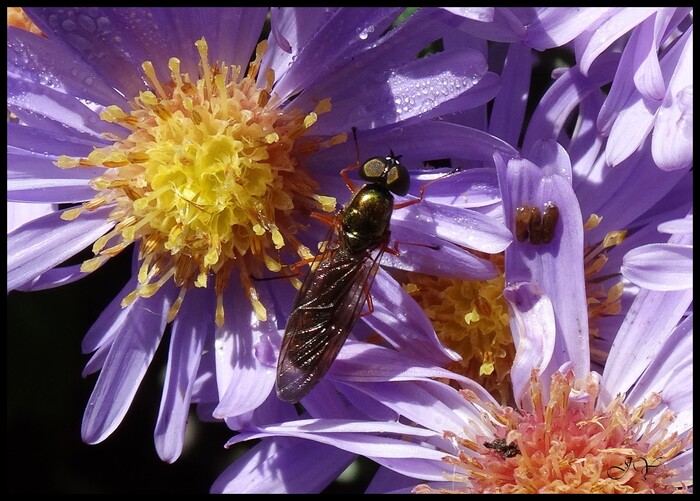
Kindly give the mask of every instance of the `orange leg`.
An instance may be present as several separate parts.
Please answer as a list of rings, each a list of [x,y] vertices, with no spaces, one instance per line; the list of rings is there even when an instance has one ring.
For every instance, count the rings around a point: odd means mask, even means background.
[[[373,313],[374,309],[370,291],[366,283],[363,286],[365,296],[367,305],[368,307],[368,311],[360,314],[360,317],[362,317],[370,315]]]
[[[419,192],[419,197],[415,199],[410,200],[398,203],[394,205],[394,209],[398,209],[413,205],[418,203],[423,200],[427,187],[434,183],[443,179],[455,173],[456,171],[451,172],[447,173],[421,185]]]
[[[359,162],[350,165],[344,168],[339,172],[349,190],[354,194],[357,190],[356,186],[347,174],[348,171],[360,168],[359,167]]]

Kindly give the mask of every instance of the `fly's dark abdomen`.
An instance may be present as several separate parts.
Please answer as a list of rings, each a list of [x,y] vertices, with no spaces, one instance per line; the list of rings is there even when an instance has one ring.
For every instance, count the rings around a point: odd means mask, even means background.
[[[345,239],[346,248],[352,254],[358,254],[375,248],[383,241],[389,229],[390,220],[393,210],[393,196],[387,188],[378,184],[370,184],[363,187],[353,198],[344,213],[342,220],[342,229]]]

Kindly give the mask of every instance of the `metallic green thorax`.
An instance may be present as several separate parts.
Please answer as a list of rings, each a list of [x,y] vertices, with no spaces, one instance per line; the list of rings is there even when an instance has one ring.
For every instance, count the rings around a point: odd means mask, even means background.
[[[390,219],[393,211],[394,198],[389,190],[381,184],[373,183],[365,186],[356,193],[344,212],[342,220],[342,232],[347,250],[352,254],[357,254],[376,247],[385,238],[388,232]]]

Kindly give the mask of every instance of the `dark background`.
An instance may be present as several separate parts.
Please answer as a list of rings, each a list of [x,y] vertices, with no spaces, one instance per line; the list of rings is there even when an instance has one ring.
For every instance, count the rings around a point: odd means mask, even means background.
[[[224,444],[234,434],[222,423],[203,423],[192,416],[187,427],[193,439],[186,445],[182,455],[173,465],[166,464],[158,458],[153,441],[153,434],[162,391],[161,383],[167,358],[168,336],[164,338],[124,420],[114,433],[99,445],[87,445],[82,442],[80,432],[83,411],[97,378],[97,373],[85,379],[80,374],[90,357],[81,353],[80,344],[84,335],[103,309],[121,289],[128,275],[130,252],[124,252],[93,274],[75,283],[51,290],[27,293],[11,292],[7,297],[8,328],[7,335],[7,492],[11,494],[58,493],[157,493],[206,494],[217,477],[243,450],[224,449]],[[369,461],[363,461],[365,474],[353,481],[333,483],[326,492],[358,493],[364,491],[374,468]]]

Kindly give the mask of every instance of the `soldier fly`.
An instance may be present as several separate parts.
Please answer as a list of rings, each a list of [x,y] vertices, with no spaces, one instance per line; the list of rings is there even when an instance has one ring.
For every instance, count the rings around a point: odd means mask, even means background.
[[[332,364],[358,318],[365,301],[371,306],[369,292],[383,254],[388,246],[390,235],[389,225],[394,207],[393,193],[402,196],[408,193],[410,180],[408,172],[391,150],[388,156],[370,158],[360,166],[360,177],[367,182],[353,197],[347,206],[335,216],[324,249],[316,256],[295,300],[286,328],[277,365],[276,389],[279,399],[290,402],[298,402],[322,379]],[[345,178],[349,188],[352,183]],[[345,177],[346,167],[341,174]]]

